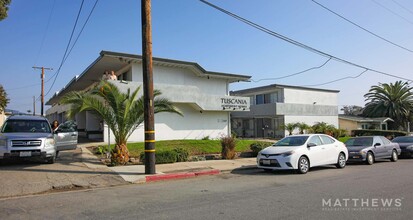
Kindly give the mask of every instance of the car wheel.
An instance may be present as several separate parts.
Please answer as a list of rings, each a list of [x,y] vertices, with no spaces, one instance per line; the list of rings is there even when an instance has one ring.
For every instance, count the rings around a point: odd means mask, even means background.
[[[298,163],[298,173],[303,174],[307,173],[309,169],[309,162],[307,158],[303,156],[299,158]]]
[[[392,162],[396,162],[398,159],[397,151],[395,150],[392,151],[391,160]]]
[[[366,158],[366,162],[368,165],[372,165],[374,162],[374,157],[372,153],[370,152],[368,152]]]
[[[54,164],[56,160],[56,156],[54,154],[54,156],[46,158],[46,163],[49,164]]]
[[[338,168],[344,168],[346,165],[346,159],[344,154],[342,153],[340,153],[338,157],[338,158],[336,166]]]

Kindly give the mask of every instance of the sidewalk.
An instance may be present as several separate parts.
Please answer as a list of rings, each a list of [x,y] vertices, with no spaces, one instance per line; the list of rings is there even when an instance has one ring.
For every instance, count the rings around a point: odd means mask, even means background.
[[[0,199],[12,197],[29,195],[60,191],[65,191],[98,188],[129,184],[194,177],[204,175],[213,175],[233,170],[235,169],[256,167],[255,162],[255,158],[245,158],[233,160],[213,160],[194,162],[185,162],[169,164],[162,164],[156,165],[157,174],[151,175],[146,175],[144,165],[138,165],[109,167],[105,165],[94,155],[86,148],[97,145],[101,143],[79,143],[77,150],[65,151],[61,152],[55,164],[47,164],[31,161],[3,161],[0,165]]]
[[[204,175],[212,175],[230,171],[237,169],[247,169],[256,167],[256,158],[240,158],[242,159],[228,160],[212,160],[192,162],[184,162],[168,164],[160,164],[156,165],[156,174],[152,175],[146,175],[144,165],[131,165],[125,166],[107,167],[111,170],[115,172],[126,181],[132,183],[140,183],[165,180],[194,177]],[[82,146],[83,157],[89,160],[96,157],[86,148]],[[88,163],[84,163],[91,168],[96,168],[96,166],[106,166],[102,164]]]

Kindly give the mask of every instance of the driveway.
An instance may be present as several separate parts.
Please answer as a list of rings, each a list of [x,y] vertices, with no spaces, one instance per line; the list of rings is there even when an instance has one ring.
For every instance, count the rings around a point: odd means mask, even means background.
[[[92,155],[80,147],[75,150],[60,152],[55,164],[43,164],[39,162],[31,161],[1,161],[0,166],[0,198],[5,197],[17,196],[35,194],[54,191],[58,191],[70,189],[83,189],[128,184],[119,175],[106,167]]]

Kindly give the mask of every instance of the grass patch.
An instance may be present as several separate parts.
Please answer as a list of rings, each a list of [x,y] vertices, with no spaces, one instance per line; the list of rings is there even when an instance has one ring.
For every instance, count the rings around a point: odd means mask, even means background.
[[[222,149],[221,145],[220,140],[169,140],[167,141],[157,141],[155,147],[157,152],[165,151],[180,148],[186,149],[191,155],[214,154],[220,154]],[[139,158],[141,152],[144,152],[144,145],[143,141],[138,143],[128,143],[127,146],[131,157]],[[255,140],[243,140],[237,139],[235,150],[237,152],[245,152],[250,151],[250,144],[258,142]],[[268,141],[268,146],[272,145]],[[114,145],[111,145],[112,150],[114,147]]]

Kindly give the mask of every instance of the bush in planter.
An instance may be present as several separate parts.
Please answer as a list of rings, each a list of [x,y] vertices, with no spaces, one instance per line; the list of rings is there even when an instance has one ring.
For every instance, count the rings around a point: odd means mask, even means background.
[[[253,142],[250,146],[251,151],[252,151],[254,156],[257,156],[259,151],[260,151],[269,146],[270,144],[271,146],[271,143],[255,142],[254,144]]]
[[[177,162],[178,154],[176,151],[172,150],[169,150],[165,151],[160,151],[155,153],[155,163],[158,164],[173,163]],[[140,156],[140,160],[143,164],[145,160],[145,153],[143,152],[141,152]]]
[[[185,162],[189,160],[189,151],[187,149],[183,148],[177,148],[172,150],[177,153],[177,162]]]
[[[222,157],[222,159],[234,159],[236,155],[235,150],[236,144],[236,140],[234,137],[230,136],[223,136],[225,137],[221,137],[220,141],[222,149],[221,153]]]

